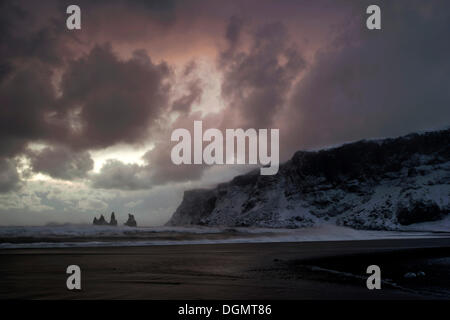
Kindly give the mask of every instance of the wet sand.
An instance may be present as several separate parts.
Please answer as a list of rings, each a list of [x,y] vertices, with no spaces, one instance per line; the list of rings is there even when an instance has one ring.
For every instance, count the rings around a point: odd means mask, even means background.
[[[41,249],[0,249],[0,299],[231,299],[448,299],[450,275],[445,265],[450,259],[450,238],[347,241],[290,243],[252,243],[162,246]],[[380,264],[384,281],[381,290],[368,290],[365,285],[366,269],[369,264]],[[70,291],[66,289],[66,267],[72,264],[80,265],[82,272],[82,291]],[[403,273],[414,270],[427,271],[423,279],[404,281]]]

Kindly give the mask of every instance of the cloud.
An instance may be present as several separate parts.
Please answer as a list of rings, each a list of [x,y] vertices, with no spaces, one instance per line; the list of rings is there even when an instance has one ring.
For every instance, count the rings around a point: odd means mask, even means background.
[[[129,60],[121,60],[113,53],[111,45],[95,46],[89,54],[71,62],[62,78],[61,89],[63,93],[60,103],[66,117],[70,110],[79,110],[75,121],[79,130],[74,133],[68,143],[77,147],[88,148],[101,148],[113,145],[117,143],[137,143],[146,138],[150,127],[157,119],[161,113],[167,106],[167,102],[170,85],[168,81],[170,71],[167,63],[154,64],[144,50],[136,50]]]
[[[192,112],[187,115],[179,116],[175,121],[163,128],[154,139],[155,144],[153,148],[145,153],[142,157],[144,164],[126,164],[120,161],[111,159],[102,167],[99,173],[91,176],[93,187],[99,188],[125,190],[133,190],[148,189],[170,183],[177,183],[190,182],[198,180],[202,177],[205,169],[210,167],[204,164],[188,165],[176,165],[171,162],[171,153],[172,147],[177,143],[171,141],[171,134],[174,129],[179,128],[184,128],[189,131],[193,138],[193,126],[194,120],[202,119],[204,129],[218,127],[221,123],[222,119],[221,114],[210,114],[203,116],[201,112]]]
[[[291,150],[308,147],[318,147],[363,138],[399,135],[423,129],[438,128],[448,125],[450,120],[450,92],[449,88],[450,72],[450,63],[447,58],[450,54],[450,44],[447,31],[450,14],[448,2],[436,1],[427,4],[415,1],[406,6],[391,2],[383,3],[382,30],[375,32],[365,29],[364,17],[359,14],[365,7],[361,4],[353,17],[349,18],[347,24],[337,28],[337,38],[317,53],[314,63],[296,87],[289,109],[284,118],[286,124],[282,141],[285,147]]]
[[[39,63],[29,64],[18,66],[14,73],[7,76],[0,84],[0,114],[0,155],[11,156],[15,155],[23,150],[27,142],[53,136],[57,136],[58,126],[50,124],[47,117],[55,110],[55,104],[53,88],[51,86],[51,73],[48,68]]]
[[[88,54],[68,63],[63,75],[60,90],[63,94],[57,98],[53,81],[54,72],[50,66],[38,61],[21,63],[0,80],[0,159],[23,154],[31,158],[33,171],[46,173],[56,178],[70,179],[83,177],[92,167],[92,161],[85,150],[103,148],[120,143],[139,143],[148,138],[149,131],[163,111],[168,108],[168,94],[170,90],[170,69],[164,62],[155,65],[144,50],[136,50],[129,60],[121,60],[114,54],[110,45],[95,46]],[[26,151],[26,147],[31,142],[42,142],[51,146],[40,153]],[[190,87],[193,95],[198,95],[199,85],[194,83]]]
[[[64,123],[52,123],[48,120],[56,112],[55,93],[53,82],[55,68],[61,67],[66,59],[72,58],[72,54],[68,46],[72,40],[76,40],[74,36],[67,33],[60,27],[64,22],[64,17],[54,17],[50,19],[45,19],[46,15],[36,16],[33,3],[27,9],[22,2],[1,1],[0,6],[0,74],[0,113],[0,157],[2,181],[1,193],[11,190],[11,186],[22,185],[16,167],[16,162],[11,159],[24,152],[29,142],[46,140],[53,141],[55,137],[64,138],[66,129]]]
[[[104,164],[99,173],[92,176],[92,184],[94,188],[127,190],[131,190],[148,189],[152,187],[152,181],[146,167],[135,164],[126,164],[120,161],[111,159]]]
[[[198,78],[189,82],[188,87],[188,93],[177,99],[173,102],[172,107],[172,111],[176,111],[184,113],[189,113],[193,104],[201,102],[201,98],[203,91],[201,86],[201,82]]]
[[[43,11],[39,4],[29,3],[26,4],[21,1],[2,1],[0,4],[0,55],[2,56],[3,64],[8,65],[12,68],[16,61],[23,61],[23,59],[32,59],[39,62],[54,66],[60,66],[64,61],[72,55],[69,45],[72,41],[77,41],[75,34],[66,32],[63,27],[65,24],[65,15],[49,15],[49,13]]]
[[[34,172],[39,172],[50,175],[51,177],[59,179],[70,180],[86,177],[87,172],[93,169],[94,162],[91,158],[89,153],[85,151],[83,152],[74,152],[74,151],[62,146],[56,147],[47,147],[40,151],[29,151],[28,154],[30,161],[31,167]]]
[[[20,179],[17,171],[15,162],[11,160],[7,159],[0,159],[0,193],[4,193],[12,191],[16,191],[20,188],[21,184],[20,183]]]
[[[226,32],[226,38],[230,46],[220,55],[219,64],[224,74],[222,86],[222,95],[229,107],[224,117],[231,117],[234,126],[239,125],[256,128],[270,128],[277,114],[283,111],[288,93],[294,81],[305,67],[306,63],[295,45],[290,40],[285,26],[280,22],[260,25],[251,35],[251,45],[247,51],[239,49],[238,42],[242,32],[242,21],[232,16]]]
[[[201,180],[208,165],[185,165],[177,166],[170,161],[170,152],[175,143],[170,141],[170,133],[177,128],[185,128],[192,134],[194,120],[202,120],[205,128],[216,128],[220,129],[242,127],[267,128],[273,127],[277,113],[282,112],[287,101],[289,91],[299,75],[306,67],[306,63],[295,44],[289,40],[288,32],[282,23],[261,24],[253,30],[243,30],[244,22],[241,18],[231,17],[224,36],[228,45],[219,55],[218,66],[223,73],[223,81],[221,93],[227,103],[227,107],[218,113],[201,114],[192,110],[192,105],[200,100],[202,93],[201,82],[197,77],[188,82],[188,93],[173,102],[171,110],[183,114],[169,124],[159,132],[158,137],[154,137],[155,147],[144,155],[145,165],[125,165],[116,161],[114,168],[129,173],[118,175],[119,184],[113,181],[112,167],[108,166],[108,170],[100,173],[93,185],[97,187],[104,187],[120,189],[143,189],[168,183],[178,183]],[[183,71],[184,77],[191,77],[195,72],[195,63],[190,62]],[[251,44],[250,48],[241,48],[238,41],[242,37],[250,37]],[[146,182],[142,184],[142,177],[145,173]]]
[[[192,181],[200,179],[202,176],[204,171],[208,166],[203,164],[181,165],[176,165],[172,163],[170,154],[173,144],[169,142],[165,143],[157,144],[154,149],[146,153],[144,157],[149,163],[147,169],[151,174],[151,180],[154,185],[163,185],[170,182],[174,183]]]
[[[78,208],[84,211],[101,212],[105,212],[108,207],[107,203],[101,200],[95,199],[85,199],[78,201]]]

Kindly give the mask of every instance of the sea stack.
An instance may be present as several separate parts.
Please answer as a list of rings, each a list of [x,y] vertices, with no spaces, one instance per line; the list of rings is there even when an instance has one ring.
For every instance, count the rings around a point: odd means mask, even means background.
[[[108,223],[102,214],[99,219],[95,218],[94,219],[93,224],[96,225],[108,225]]]
[[[118,223],[115,217],[115,213],[113,212],[112,211],[109,225],[113,226],[117,226]]]
[[[124,225],[132,227],[136,227],[137,225],[136,221],[134,217],[134,215],[130,214],[128,214],[128,220],[126,221]]]

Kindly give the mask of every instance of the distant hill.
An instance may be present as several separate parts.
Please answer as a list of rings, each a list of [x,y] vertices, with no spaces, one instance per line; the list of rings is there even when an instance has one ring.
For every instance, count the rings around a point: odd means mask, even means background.
[[[183,201],[171,218],[167,225],[182,225],[197,224],[202,225],[247,226],[295,228],[309,226],[326,221],[337,224],[361,229],[394,230],[400,226],[441,219],[450,212],[450,129],[379,140],[366,140],[345,144],[335,148],[316,151],[299,151],[287,162],[280,166],[279,174],[272,176],[259,176],[259,169],[237,177],[210,190],[191,190],[184,193]]]

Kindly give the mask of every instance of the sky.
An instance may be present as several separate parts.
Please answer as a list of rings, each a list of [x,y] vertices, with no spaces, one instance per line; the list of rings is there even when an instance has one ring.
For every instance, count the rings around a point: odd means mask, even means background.
[[[360,139],[397,136],[417,131],[443,128],[450,124],[450,55],[450,1],[424,0],[375,1],[381,7],[381,30],[368,30],[366,8],[374,1],[328,0],[306,1],[231,0],[99,1],[0,1],[0,225],[44,225],[50,223],[90,223],[95,216],[115,211],[120,224],[124,222],[128,213],[133,213],[140,225],[163,225],[180,204],[185,190],[196,188],[210,188],[250,169],[243,165],[208,166],[204,165],[176,166],[170,161],[171,133],[177,127],[192,131],[194,120],[202,120],[204,128],[276,128],[280,130],[280,159],[285,162],[295,151],[317,149]],[[81,9],[81,30],[67,30],[66,7],[76,3]]]

